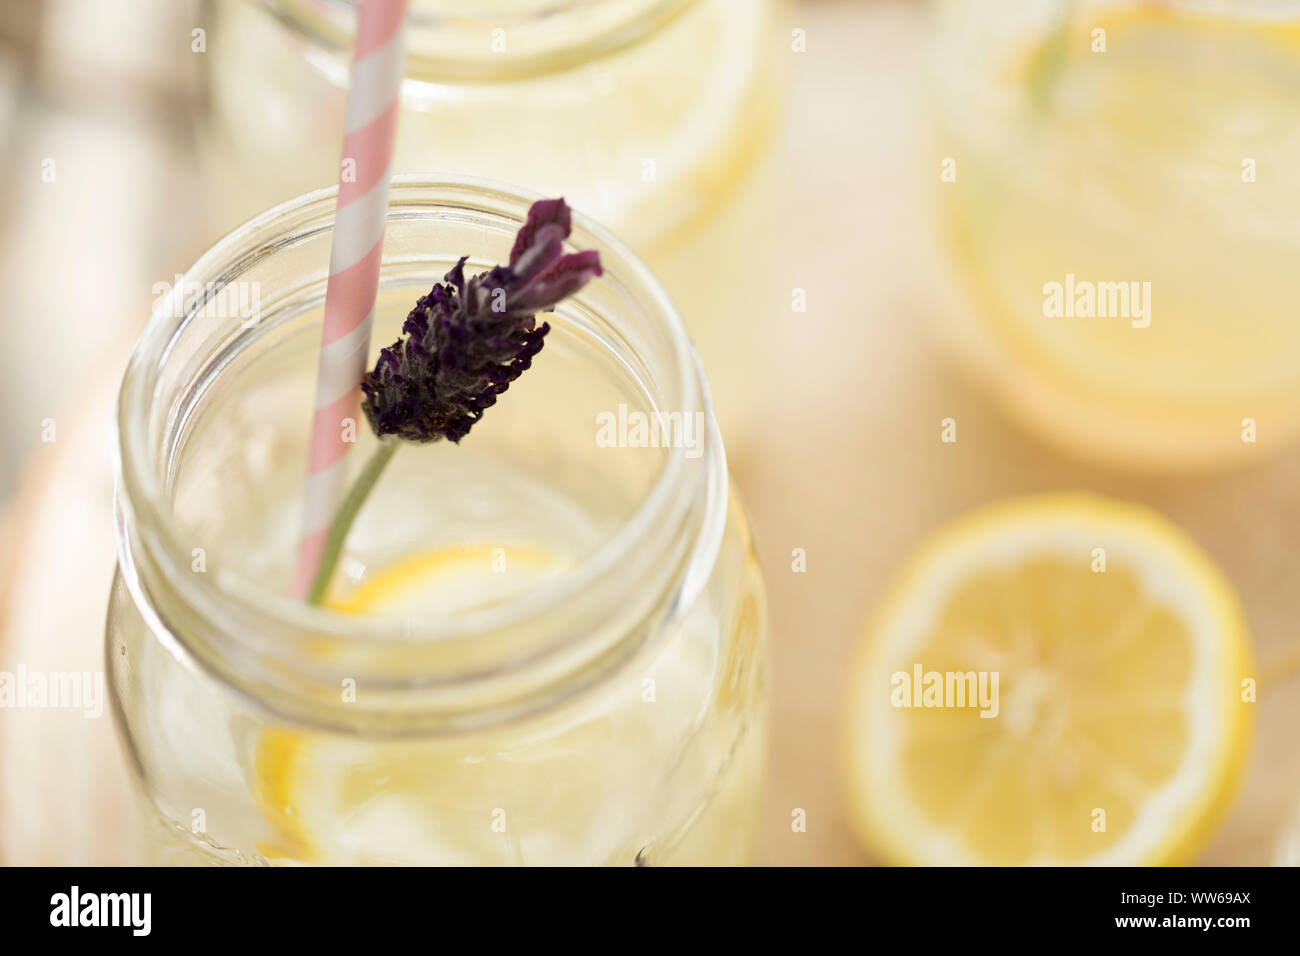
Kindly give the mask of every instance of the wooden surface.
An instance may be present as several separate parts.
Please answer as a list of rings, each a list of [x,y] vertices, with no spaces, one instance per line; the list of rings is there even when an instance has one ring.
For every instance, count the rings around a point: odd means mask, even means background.
[[[1150,503],[1180,523],[1217,559],[1242,593],[1262,661],[1279,676],[1262,678],[1258,736],[1245,790],[1205,862],[1267,862],[1281,828],[1293,818],[1300,786],[1300,744],[1293,729],[1300,707],[1300,683],[1288,675],[1298,618],[1300,450],[1226,476],[1141,480],[1064,459],[1010,427],[976,387],[947,369],[923,327],[937,300],[914,169],[933,165],[919,144],[916,58],[922,31],[911,4],[832,2],[798,8],[794,17],[808,33],[808,52],[793,62],[788,114],[770,157],[722,218],[680,250],[653,263],[671,291],[686,289],[690,270],[744,252],[749,261],[718,273],[744,305],[740,319],[720,321],[686,313],[714,382],[734,473],[750,510],[770,586],[772,756],[762,859],[768,863],[837,864],[868,861],[846,831],[835,781],[835,753],[845,660],[870,609],[905,554],[925,533],[971,506],[1021,491],[1082,487]],[[125,343],[103,361],[105,372],[67,403],[58,441],[36,451],[5,523],[0,670],[24,661],[31,668],[98,670],[105,599],[112,567],[109,455],[112,396]],[[125,776],[110,721],[55,711],[7,712],[0,721],[0,860],[11,863],[108,863],[130,858],[130,829],[123,824]],[[950,415],[961,423],[955,447],[938,442],[939,421]],[[792,833],[789,823],[794,807],[807,811],[807,833]],[[794,314],[789,306],[793,288],[806,289],[808,311]],[[806,549],[807,573],[791,571],[793,548]]]

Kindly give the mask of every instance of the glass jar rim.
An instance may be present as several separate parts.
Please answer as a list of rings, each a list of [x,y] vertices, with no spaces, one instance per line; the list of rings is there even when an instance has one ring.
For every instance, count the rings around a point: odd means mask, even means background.
[[[630,6],[628,0],[554,0],[548,3],[539,2],[536,10],[493,16],[456,12],[457,23],[472,22],[476,29],[518,29],[539,28],[563,16],[571,22],[580,15],[588,24],[595,24],[560,40],[543,43],[533,50],[504,57],[485,43],[483,56],[438,55],[422,51],[418,39],[410,34],[436,30],[442,18],[423,16],[418,9],[408,13],[407,82],[493,82],[518,80],[581,66],[633,46],[697,4],[701,0],[643,0]],[[329,0],[313,4],[295,0],[261,0],[262,5],[276,18],[328,52],[350,54],[351,19],[360,0]],[[629,7],[625,13],[615,9],[621,5]]]
[[[923,59],[929,103],[939,124],[957,131],[971,147],[997,152],[999,166],[1039,177],[1054,166],[1026,149],[1006,147],[1003,117],[1023,107],[1026,81],[1012,82],[997,67],[1004,51],[991,49],[977,29],[973,29],[960,17],[977,15],[964,0],[935,0],[928,12],[934,21]],[[1300,0],[1157,0],[1151,5],[1155,13],[1212,18],[1238,26],[1263,27],[1300,22]],[[986,19],[998,25],[1013,17],[1024,24],[1015,30],[995,32],[999,44],[1028,37],[1037,44],[1067,23],[1067,16],[1132,7],[1132,0],[1042,0],[1016,7],[1009,14],[999,11]],[[1128,165],[1132,157],[1119,155],[1113,145],[1108,149],[1117,161]],[[968,61],[961,54],[965,47],[978,54]],[[1154,145],[1144,148],[1154,154]]]
[[[504,629],[557,609],[592,586],[630,554],[654,527],[673,518],[690,465],[684,447],[667,447],[663,465],[632,514],[554,586],[526,591],[513,600],[461,613],[454,622],[434,621],[396,631],[391,621],[342,616],[256,587],[233,572],[192,574],[190,545],[171,509],[148,428],[157,379],[176,339],[204,305],[203,296],[196,296],[177,314],[168,302],[159,300],[131,355],[118,399],[116,465],[119,563],[130,588],[139,588],[128,531],[148,528],[149,540],[144,542],[169,585],[184,591],[188,603],[199,613],[219,614],[233,602],[273,630],[284,628],[342,640],[393,643],[433,642]],[[725,525],[728,482],[725,458],[707,387],[688,336],[668,296],[649,271],[623,243],[605,229],[576,211],[573,216],[574,241],[585,247],[590,239],[600,246],[607,274],[623,275],[651,298],[672,350],[675,380],[666,383],[674,410],[703,413],[707,428],[705,455],[705,515],[683,576],[678,604],[688,606],[711,572]],[[213,277],[244,266],[296,233],[315,234],[332,229],[337,186],[295,197],[246,222],[213,245],[185,272],[177,289],[208,289]],[[444,205],[454,199],[493,201],[516,210],[521,224],[528,205],[540,196],[509,186],[469,177],[428,179],[417,174],[393,177],[388,220],[416,216],[411,207]]]

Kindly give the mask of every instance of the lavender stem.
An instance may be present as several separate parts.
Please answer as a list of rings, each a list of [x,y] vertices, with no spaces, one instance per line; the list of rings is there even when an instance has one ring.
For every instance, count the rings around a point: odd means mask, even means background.
[[[388,463],[399,446],[398,441],[380,440],[376,449],[346,494],[334,516],[318,568],[307,597],[307,603],[318,606],[322,603],[340,557],[345,540],[358,514]]]

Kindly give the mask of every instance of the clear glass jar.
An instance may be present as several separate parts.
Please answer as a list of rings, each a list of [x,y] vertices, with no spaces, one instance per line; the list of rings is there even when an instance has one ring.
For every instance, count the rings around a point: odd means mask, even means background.
[[[938,122],[933,183],[969,309],[956,310],[944,336],[979,370],[1008,412],[1052,443],[1086,457],[1140,469],[1183,470],[1236,465],[1285,446],[1300,430],[1300,327],[1292,318],[1294,264],[1300,256],[1300,189],[1292,172],[1300,165],[1300,136],[1292,119],[1300,102],[1300,62],[1293,39],[1300,8],[1294,0],[1180,0],[1143,4],[1125,0],[1049,0],[993,5],[944,0],[936,5],[933,58]]]
[[[333,189],[297,198],[244,225],[200,257],[177,296],[159,302],[127,368],[119,404],[118,567],[108,614],[106,652],[117,714],[148,808],[151,862],[454,864],[740,863],[752,857],[765,752],[763,591],[745,520],[731,490],[707,388],[678,318],[653,278],[616,238],[576,216],[572,247],[600,250],[606,274],[556,310],[544,352],[463,443],[402,447],[356,521],[342,566],[351,591],[328,611],[289,600],[334,206]],[[505,258],[530,199],[489,183],[398,180],[392,189],[373,346],[392,342],[410,305],[464,253],[475,270]],[[636,413],[679,415],[674,441],[643,442]],[[363,461],[374,440],[363,423],[354,460]]]
[[[407,62],[394,171],[490,177],[570,199],[643,253],[726,196],[759,152],[771,124],[786,50],[774,32],[780,0],[495,0],[467,9],[462,0],[412,0],[407,32]],[[353,0],[232,0],[209,6],[205,18],[208,33],[203,63],[207,106],[199,129],[216,212],[224,229],[285,196],[336,182],[355,15]]]

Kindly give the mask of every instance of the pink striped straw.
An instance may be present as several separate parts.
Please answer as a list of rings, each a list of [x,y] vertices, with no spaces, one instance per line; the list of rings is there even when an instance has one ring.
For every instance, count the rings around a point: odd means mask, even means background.
[[[302,526],[293,593],[305,598],[318,568],[334,514],[347,488],[349,456],[360,421],[360,384],[365,371],[378,284],[390,175],[404,66],[403,31],[409,0],[361,0],[346,114],[345,131],[327,289]]]

